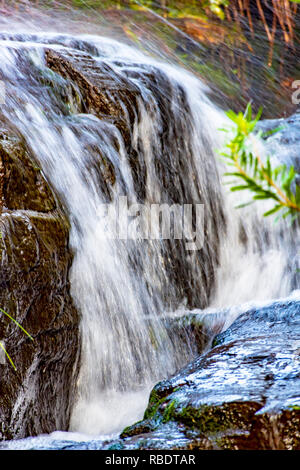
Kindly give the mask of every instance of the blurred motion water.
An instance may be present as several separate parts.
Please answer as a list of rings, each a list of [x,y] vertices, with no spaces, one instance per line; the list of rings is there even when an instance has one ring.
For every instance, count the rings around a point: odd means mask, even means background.
[[[82,347],[81,364],[70,430],[93,435],[117,433],[125,426],[142,417],[151,387],[159,380],[172,374],[195,355],[195,345],[183,346],[179,338],[170,335],[161,319],[162,315],[180,308],[184,310],[228,307],[246,302],[262,301],[286,296],[299,286],[297,277],[299,228],[292,230],[284,221],[275,225],[273,220],[262,220],[260,210],[249,208],[240,213],[234,209],[235,199],[224,191],[221,182],[223,169],[214,152],[222,146],[222,137],[218,129],[227,123],[224,114],[209,99],[210,90],[188,71],[158,60],[128,45],[103,36],[32,31],[31,25],[18,32],[1,31],[0,38],[1,78],[6,84],[6,100],[1,109],[1,119],[23,136],[42,170],[62,201],[71,223],[70,244],[75,256],[70,275],[72,296],[81,314],[81,331]],[[116,201],[125,194],[131,203],[205,204],[205,241],[202,250],[187,253],[182,240],[122,240],[107,236],[113,221],[104,226],[100,210],[103,204]],[[49,50],[68,58],[74,64],[92,60],[96,70],[106,70],[104,79],[111,80],[111,97],[118,96],[117,84],[131,91],[136,98],[127,109],[123,101],[125,126],[130,135],[129,144],[114,120],[83,111],[80,94],[67,79],[48,69],[44,53]],[[100,163],[113,170],[113,177],[109,184]],[[92,80],[92,69],[85,72]]]

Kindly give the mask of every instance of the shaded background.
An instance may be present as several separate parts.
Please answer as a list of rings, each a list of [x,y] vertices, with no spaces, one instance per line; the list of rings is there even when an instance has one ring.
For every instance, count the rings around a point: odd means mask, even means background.
[[[40,27],[42,20],[51,28],[89,33],[108,35],[135,45],[143,51],[184,67],[196,73],[210,88],[210,98],[224,109],[231,108],[235,110],[244,109],[248,101],[252,99],[254,110],[263,105],[265,118],[287,116],[294,112],[296,107],[292,102],[293,80],[300,80],[299,47],[299,18],[300,6],[295,1],[287,0],[138,0],[109,1],[85,0],[49,1],[35,0],[11,1],[1,0],[1,30],[5,29],[5,22],[13,16],[24,25],[26,21],[32,27]]]

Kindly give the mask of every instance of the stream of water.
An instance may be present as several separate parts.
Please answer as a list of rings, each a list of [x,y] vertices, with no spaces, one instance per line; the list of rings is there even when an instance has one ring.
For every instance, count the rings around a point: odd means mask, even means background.
[[[215,151],[222,146],[222,133],[217,130],[226,123],[223,112],[209,102],[204,84],[184,70],[159,62],[135,49],[111,39],[97,36],[73,36],[51,33],[0,33],[1,80],[6,83],[6,96],[0,115],[23,136],[42,170],[61,200],[71,224],[70,243],[74,256],[70,277],[72,297],[81,315],[82,355],[74,408],[69,431],[94,436],[114,434],[141,418],[146,407],[150,390],[157,381],[172,374],[191,359],[195,353],[194,345],[182,345],[179,338],[170,335],[162,320],[163,315],[177,310],[220,309],[249,302],[259,302],[290,295],[296,288],[295,274],[297,262],[295,255],[297,235],[280,223],[275,226],[273,220],[263,220],[254,208],[245,209],[242,214],[234,209],[235,200],[225,192],[221,180],[222,168]],[[110,66],[111,74],[123,80],[135,91],[137,99],[131,114],[125,108],[124,113],[127,127],[131,129],[131,149],[113,120],[98,117],[80,110],[67,81],[57,74],[50,74],[45,61],[45,49],[86,60],[87,53],[98,68]],[[113,220],[108,218],[103,224],[103,204],[116,203],[121,196],[127,196],[129,204],[204,204],[204,245],[200,250],[186,251],[183,240],[141,240],[120,239],[113,236]],[[99,173],[99,158],[114,168],[114,185],[107,185]],[[68,111],[61,99],[61,89],[67,98]],[[227,327],[233,319],[235,309],[228,316]],[[50,78],[52,86],[46,86]]]

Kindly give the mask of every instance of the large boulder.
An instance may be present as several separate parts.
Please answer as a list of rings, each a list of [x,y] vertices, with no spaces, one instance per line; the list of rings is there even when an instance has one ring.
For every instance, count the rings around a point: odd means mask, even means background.
[[[80,319],[70,297],[68,275],[72,257],[68,246],[69,228],[68,221],[55,195],[22,138],[12,129],[2,123],[0,137],[0,164],[1,170],[0,187],[1,201],[0,230],[1,234],[0,307],[16,319],[33,336],[33,341],[22,332],[20,328],[2,313],[0,317],[0,337],[16,366],[16,372],[2,354],[0,364],[0,439],[12,439],[49,432],[59,429],[68,430],[70,412],[78,367],[78,361],[80,349],[78,324]]]
[[[107,122],[113,123],[122,136],[136,196],[139,203],[163,204],[200,204],[205,204],[205,213],[202,230],[204,240],[202,249],[187,252],[183,240],[164,240],[156,250],[160,250],[164,268],[167,274],[159,289],[172,310],[184,299],[188,308],[206,307],[214,287],[215,274],[218,264],[220,242],[226,230],[226,223],[220,181],[210,138],[204,126],[199,126],[197,132],[202,133],[200,140],[204,142],[203,149],[193,149],[194,129],[189,101],[184,88],[157,67],[143,64],[117,62],[109,65],[105,60],[98,60],[87,52],[71,49],[56,50],[52,47],[45,50],[45,62],[56,78],[60,77],[70,84],[77,96],[77,108],[74,113],[90,113]],[[150,127],[155,125],[156,133],[148,131],[142,142],[145,129],[139,129],[145,111],[149,119]],[[158,187],[155,193],[149,195],[149,179],[154,179]],[[122,184],[121,178],[115,167],[116,178]],[[150,248],[147,241],[142,253]],[[151,150],[151,162],[149,162],[148,146]],[[198,174],[201,168],[201,174],[196,179],[193,175]],[[191,277],[191,265],[194,272]]]
[[[300,449],[300,301],[290,300],[275,303],[261,308],[249,310],[243,314],[224,332],[216,336],[212,348],[203,354],[173,377],[158,384],[151,393],[149,404],[142,421],[124,430],[119,441],[106,444],[105,448],[141,448],[239,449]]]

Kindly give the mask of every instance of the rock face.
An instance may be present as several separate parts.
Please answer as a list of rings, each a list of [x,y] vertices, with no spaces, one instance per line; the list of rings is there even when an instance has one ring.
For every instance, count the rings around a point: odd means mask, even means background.
[[[203,354],[172,378],[157,385],[151,393],[149,404],[142,421],[124,430],[120,441],[108,444],[106,448],[146,448],[251,449],[300,449],[300,375],[299,371],[300,357],[300,302],[291,300],[248,311],[240,316],[227,331],[216,336],[212,349]]]
[[[193,135],[188,98],[183,88],[158,69],[144,65],[129,64],[109,65],[104,61],[97,61],[97,51],[81,49],[82,44],[56,48],[57,42],[43,38],[36,62],[22,47],[15,47],[14,56],[18,69],[26,79],[19,84],[22,90],[20,106],[25,106],[27,91],[44,104],[44,114],[55,122],[65,118],[72,129],[83,124],[75,117],[79,114],[92,114],[112,127],[120,133],[114,142],[117,151],[126,155],[129,162],[134,191],[139,202],[147,201],[148,182],[153,173],[159,184],[160,200],[151,202],[175,204],[206,203],[206,209],[214,216],[210,219],[205,218],[203,230],[205,238],[201,256],[195,251],[187,257],[183,242],[179,240],[165,241],[161,246],[161,255],[167,275],[163,277],[162,296],[170,307],[185,298],[187,307],[205,307],[214,286],[214,275],[218,262],[219,243],[226,226],[222,197],[212,147],[205,129],[200,126],[206,149],[193,149]],[[0,306],[17,319],[34,338],[33,342],[14,324],[8,321],[4,315],[0,316],[0,336],[17,367],[17,373],[6,362],[1,364],[0,389],[0,438],[8,439],[67,429],[79,356],[78,316],[69,294],[68,273],[72,259],[68,245],[69,226],[61,205],[19,134],[0,114],[0,195],[2,212],[0,218],[1,243]],[[117,162],[102,159],[101,148],[92,140],[85,142],[93,168],[99,177],[99,186],[109,200],[115,180],[121,187],[124,182]],[[143,135],[137,131],[144,114],[154,120],[158,129],[148,148],[143,146]],[[35,37],[12,35],[11,39],[19,42],[36,41]],[[202,162],[203,178],[190,177],[198,171],[197,162],[200,157]],[[15,109],[15,98],[7,105]],[[195,273],[191,277],[191,265],[195,265]],[[137,256],[139,264],[144,252],[141,248],[141,256]],[[134,267],[143,273],[143,265]],[[31,137],[25,132],[29,146]],[[149,151],[154,158],[149,162]],[[174,98],[176,106],[169,105]]]
[[[129,114],[129,122],[133,124],[135,117],[136,99],[139,89],[124,79],[121,74],[117,74],[109,65],[102,63],[100,67],[96,62],[89,54],[74,51],[57,52],[50,49],[45,51],[46,64],[52,71],[56,72],[65,79],[72,82],[74,86],[78,90],[81,97],[81,108],[82,112],[91,113],[103,119],[107,119],[112,122],[117,126],[121,133],[128,150],[131,150],[131,135],[126,121]]]
[[[78,97],[77,112],[90,113],[101,119],[114,124],[123,138],[127,158],[130,165],[134,188],[138,202],[147,203],[148,179],[155,177],[159,183],[158,200],[151,199],[151,203],[186,204],[195,204],[204,203],[206,210],[211,216],[205,217],[203,230],[205,242],[200,255],[190,252],[188,261],[182,242],[177,240],[167,240],[162,244],[161,253],[168,275],[168,283],[160,287],[171,306],[177,305],[178,300],[186,299],[188,308],[206,307],[214,285],[215,268],[218,264],[219,244],[226,228],[226,224],[218,173],[210,144],[206,146],[202,155],[200,149],[196,155],[202,162],[203,177],[195,178],[188,184],[191,179],[191,174],[197,174],[199,170],[193,158],[193,149],[192,122],[188,122],[191,111],[185,91],[177,84],[171,82],[167,75],[157,68],[141,64],[118,63],[116,67],[112,67],[103,61],[99,62],[87,52],[71,50],[61,50],[45,49],[45,58],[47,67],[72,85],[73,90],[77,90]],[[150,167],[148,161],[149,157],[137,129],[141,120],[143,111],[148,113],[150,121],[156,115],[158,129],[154,141],[147,135],[152,154]],[[203,132],[202,141],[207,143],[209,138],[201,128],[198,132]],[[176,109],[185,110],[184,119],[177,113]],[[176,99],[176,106],[169,106],[172,98]],[[191,264],[195,270],[194,276],[190,275]],[[170,285],[174,286],[175,293],[171,295]]]
[[[0,439],[18,438],[68,428],[69,417],[76,377],[80,349],[78,327],[79,319],[69,293],[68,273],[72,258],[68,246],[69,225],[66,218],[55,196],[22,139],[13,130],[5,128],[2,124],[0,138],[1,185],[1,204],[0,227],[1,235],[0,306],[18,321],[33,336],[33,342],[13,323],[2,314],[0,318],[0,338],[4,341],[6,349],[17,367],[17,372],[1,355],[0,368]]]

